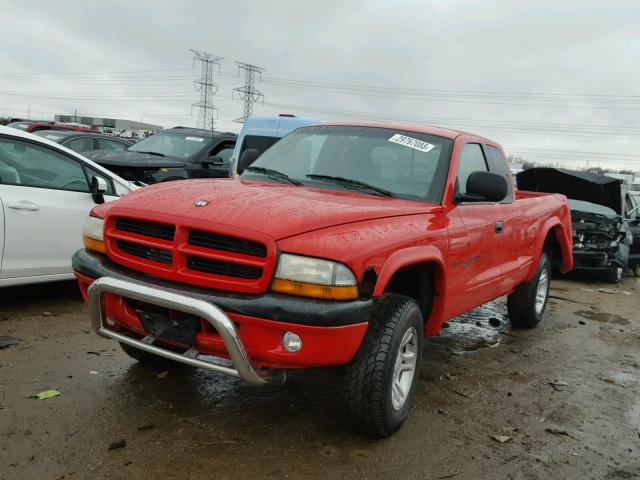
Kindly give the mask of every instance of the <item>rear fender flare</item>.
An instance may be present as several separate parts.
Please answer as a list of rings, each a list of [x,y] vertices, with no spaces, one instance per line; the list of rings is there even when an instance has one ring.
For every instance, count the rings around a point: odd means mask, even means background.
[[[540,231],[540,234],[537,240],[534,252],[536,261],[532,262],[527,277],[527,281],[532,278],[537,268],[538,262],[543,250],[545,241],[550,231],[554,231],[555,236],[560,246],[562,257],[562,266],[560,270],[564,274],[573,268],[572,244],[571,240],[567,234],[566,230],[558,218],[549,218],[543,225]]]

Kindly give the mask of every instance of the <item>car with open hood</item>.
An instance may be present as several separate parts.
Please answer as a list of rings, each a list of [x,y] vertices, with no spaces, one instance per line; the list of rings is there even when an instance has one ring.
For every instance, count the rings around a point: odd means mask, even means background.
[[[629,224],[633,237],[633,242],[630,248],[629,265],[636,277],[640,277],[640,191],[628,191],[625,197],[625,219]]]
[[[167,181],[198,178],[228,177],[230,173],[231,158],[238,136],[232,133],[182,127],[175,127],[157,133],[143,139],[121,151],[103,151],[87,153],[87,157],[125,179],[150,184]]]
[[[628,223],[623,217],[623,198],[621,188],[622,180],[590,172],[541,167],[528,169],[517,175],[517,185],[520,190],[564,194],[569,200],[572,221],[574,269],[602,273],[611,283],[617,283],[621,280],[624,268],[628,267],[632,234]]]

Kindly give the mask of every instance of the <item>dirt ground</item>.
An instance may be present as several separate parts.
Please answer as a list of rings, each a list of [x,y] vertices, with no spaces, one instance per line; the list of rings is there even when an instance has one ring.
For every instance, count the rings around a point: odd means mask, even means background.
[[[539,479],[640,479],[640,281],[628,275],[618,287],[577,276],[554,281],[546,318],[536,330],[511,330],[503,298],[450,323],[440,336],[428,339],[412,415],[401,431],[384,442],[356,435],[344,426],[334,371],[305,371],[292,376],[284,386],[253,388],[228,378],[195,370],[171,370],[164,376],[129,359],[115,343],[90,333],[87,312],[73,283],[65,283],[0,290],[0,335],[18,338],[20,343],[0,350],[0,479],[158,479],[268,478]],[[43,400],[28,397],[45,389],[57,389],[62,395]],[[124,448],[109,449],[111,443],[126,440]]]

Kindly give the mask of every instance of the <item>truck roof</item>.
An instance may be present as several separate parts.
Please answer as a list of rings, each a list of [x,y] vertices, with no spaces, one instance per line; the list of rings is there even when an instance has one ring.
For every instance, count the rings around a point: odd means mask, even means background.
[[[236,137],[237,134],[230,132],[224,132],[215,130],[213,131],[207,129],[203,129],[191,127],[176,126],[172,128],[162,130],[162,132],[177,132],[187,134],[196,135],[202,137],[211,137],[209,138],[220,136],[232,136]]]
[[[438,127],[432,126],[426,126],[410,124],[379,122],[324,122],[320,125],[353,126],[358,126],[402,130],[433,135],[453,139],[458,136],[463,134],[472,135],[479,138],[484,138],[477,135],[462,131]]]

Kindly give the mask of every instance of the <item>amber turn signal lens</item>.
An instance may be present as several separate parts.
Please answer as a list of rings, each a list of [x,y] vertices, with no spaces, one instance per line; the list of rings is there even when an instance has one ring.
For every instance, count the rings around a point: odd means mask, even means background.
[[[358,298],[358,290],[356,286],[330,286],[297,282],[280,279],[275,279],[272,285],[272,291],[280,293],[321,299],[336,300],[350,300]]]
[[[106,255],[106,248],[104,242],[93,239],[83,235],[83,241],[84,245],[87,250],[95,251]]]

